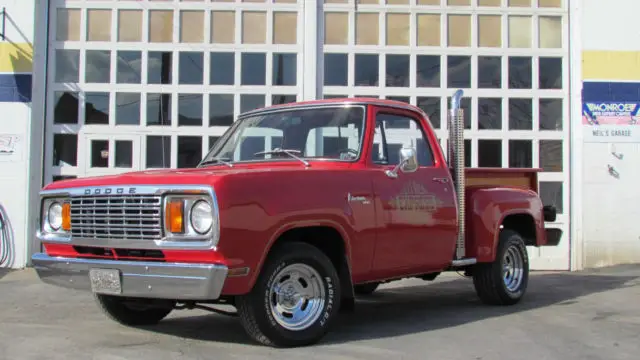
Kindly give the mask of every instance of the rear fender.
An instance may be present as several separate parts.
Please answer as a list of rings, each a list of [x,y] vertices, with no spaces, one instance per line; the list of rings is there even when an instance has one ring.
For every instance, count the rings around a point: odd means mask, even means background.
[[[515,188],[494,187],[468,187],[466,191],[467,202],[466,215],[466,251],[469,257],[475,257],[478,262],[490,262],[494,261],[498,243],[501,225],[508,216],[518,214],[526,214],[533,218],[535,229],[535,246],[543,246],[546,242],[546,236],[544,232],[544,218],[542,202],[535,191]]]

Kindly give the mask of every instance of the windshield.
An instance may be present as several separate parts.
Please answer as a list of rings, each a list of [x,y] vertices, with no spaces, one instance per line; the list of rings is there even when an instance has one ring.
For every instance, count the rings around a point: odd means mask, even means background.
[[[290,159],[294,161],[302,159],[332,159],[346,161],[351,161],[359,158],[362,146],[363,132],[365,121],[365,106],[348,107],[341,105],[334,107],[310,108],[306,109],[302,108],[259,114],[238,120],[203,159],[201,165],[217,162],[231,163],[236,162],[277,160]]]

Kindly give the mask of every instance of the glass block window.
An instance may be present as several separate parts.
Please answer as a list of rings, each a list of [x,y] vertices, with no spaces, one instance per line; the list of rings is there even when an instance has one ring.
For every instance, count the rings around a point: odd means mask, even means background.
[[[209,140],[219,138],[240,113],[260,107],[297,101],[302,92],[303,30],[303,0],[247,1],[174,0],[106,1],[71,1],[53,0],[51,12],[51,82],[49,86],[47,118],[49,133],[45,152],[52,167],[46,170],[46,181],[63,176],[85,176],[141,169],[148,168],[182,168],[195,166],[212,144]]]
[[[477,167],[508,167],[541,168],[540,181],[566,186],[568,179],[567,141],[568,135],[568,27],[567,0],[359,0],[356,7],[349,0],[324,0],[324,97],[370,97],[403,101],[418,106],[427,113],[445,150],[449,126],[447,115],[451,95],[461,87],[465,92],[461,105],[465,112],[465,145],[468,166]]]

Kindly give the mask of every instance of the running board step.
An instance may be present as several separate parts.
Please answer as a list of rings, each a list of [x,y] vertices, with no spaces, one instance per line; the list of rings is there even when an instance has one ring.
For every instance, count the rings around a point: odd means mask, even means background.
[[[466,259],[453,260],[452,262],[452,266],[455,267],[466,266],[476,264],[477,262],[476,258],[464,258]]]

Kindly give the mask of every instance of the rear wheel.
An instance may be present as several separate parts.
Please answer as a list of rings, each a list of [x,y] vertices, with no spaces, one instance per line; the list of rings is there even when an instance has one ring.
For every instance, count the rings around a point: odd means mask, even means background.
[[[237,298],[237,307],[241,322],[247,333],[256,341],[265,345],[283,347],[303,346],[318,342],[328,331],[338,312],[341,295],[338,274],[329,258],[314,246],[304,243],[284,243],[271,253],[251,293]]]
[[[168,302],[152,300],[134,300],[122,297],[99,294],[94,294],[96,301],[103,313],[111,319],[121,324],[129,326],[137,326],[152,325],[156,324],[167,316],[173,309],[174,302]]]
[[[473,276],[476,292],[482,301],[487,304],[494,305],[512,305],[518,303],[524,295],[528,286],[529,268],[529,264],[528,255],[525,243],[521,235],[514,231],[509,229],[503,229],[499,236],[499,243],[497,249],[496,258],[493,263],[483,264],[477,264],[473,270]]]

